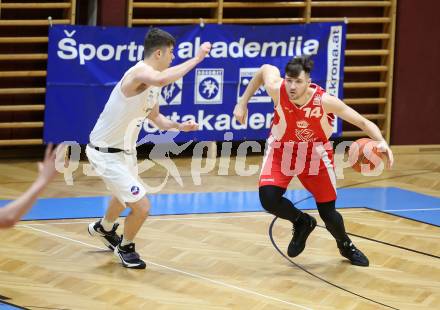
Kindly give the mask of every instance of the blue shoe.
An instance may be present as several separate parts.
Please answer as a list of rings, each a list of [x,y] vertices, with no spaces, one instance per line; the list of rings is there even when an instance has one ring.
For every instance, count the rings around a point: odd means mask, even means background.
[[[88,230],[89,234],[94,237],[98,237],[110,250],[114,251],[115,247],[122,241],[121,236],[119,236],[116,232],[117,229],[119,225],[118,223],[115,223],[110,231],[106,232],[101,224],[101,220],[98,221],[93,223],[89,223]]]
[[[119,245],[115,248],[114,253],[120,259],[123,266],[127,268],[136,269],[145,269],[146,267],[146,263],[141,259],[139,255],[135,250],[135,243],[131,243],[124,246]]]

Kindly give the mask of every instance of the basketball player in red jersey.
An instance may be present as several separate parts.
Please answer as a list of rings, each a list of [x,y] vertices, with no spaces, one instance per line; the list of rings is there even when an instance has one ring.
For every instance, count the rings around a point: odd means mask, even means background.
[[[293,223],[294,233],[287,252],[290,257],[296,257],[304,250],[307,238],[316,226],[316,219],[296,208],[291,201],[283,197],[292,178],[296,175],[305,188],[314,196],[319,213],[329,231],[335,239],[341,255],[350,260],[353,265],[368,266],[369,262],[367,257],[353,245],[346,233],[342,216],[335,210],[336,192],[336,178],[334,170],[333,149],[328,139],[332,133],[334,115],[358,127],[374,140],[379,142],[378,149],[386,154],[388,167],[393,164],[393,155],[377,126],[338,99],[326,93],[320,86],[311,83],[310,73],[314,64],[309,57],[302,56],[290,59],[285,68],[285,79],[281,78],[279,69],[271,65],[263,65],[255,74],[234,110],[234,115],[241,124],[245,123],[247,116],[247,103],[262,84],[273,100],[275,110],[270,135],[268,140],[259,181],[259,195],[262,206],[270,213]]]

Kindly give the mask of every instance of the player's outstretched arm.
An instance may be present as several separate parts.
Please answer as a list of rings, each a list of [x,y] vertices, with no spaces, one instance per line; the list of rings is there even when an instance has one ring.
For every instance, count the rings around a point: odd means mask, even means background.
[[[39,174],[37,178],[28,190],[22,194],[19,198],[0,209],[0,228],[6,228],[11,227],[20,220],[23,215],[31,208],[37,198],[45,188],[50,181],[54,178],[57,173],[55,166],[55,161],[56,153],[61,150],[58,148],[64,148],[64,146],[60,146],[54,150],[51,144],[46,149],[43,162],[38,163]]]
[[[181,123],[176,122],[169,119],[159,112],[159,106],[160,105],[156,104],[151,112],[148,117],[155,125],[157,127],[162,130],[165,130],[176,129],[180,131],[195,131],[199,129],[199,127],[197,123],[191,120],[186,121]]]
[[[279,69],[271,65],[265,64],[259,68],[249,83],[246,89],[238,103],[236,105],[233,113],[236,119],[242,124],[246,123],[247,115],[247,105],[250,99],[259,88],[263,85],[268,93],[272,98],[276,105],[278,100],[278,91],[282,78],[281,80]]]
[[[150,67],[146,67],[139,70],[135,73],[133,78],[134,82],[153,86],[162,87],[171,83],[177,80],[185,75],[204,59],[209,52],[211,48],[211,44],[208,42],[206,42],[201,45],[197,55],[193,58],[183,63],[169,68],[162,71],[156,71]]]
[[[322,102],[324,109],[327,113],[332,113],[336,115],[346,121],[356,126],[365,132],[368,136],[374,140],[379,142],[377,146],[378,150],[385,153],[388,159],[388,167],[390,168],[393,164],[394,160],[392,151],[382,135],[380,129],[372,122],[361,115],[356,111],[337,98],[328,94],[325,94],[322,100]]]

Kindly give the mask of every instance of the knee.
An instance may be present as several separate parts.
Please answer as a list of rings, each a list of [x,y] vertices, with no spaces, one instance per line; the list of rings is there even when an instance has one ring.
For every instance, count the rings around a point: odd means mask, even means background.
[[[338,219],[340,215],[336,210],[335,205],[335,201],[329,201],[331,202],[317,203],[317,205],[319,214],[324,223],[331,223],[338,220]]]
[[[132,212],[137,214],[138,216],[142,217],[146,217],[150,214],[149,213],[151,207],[149,202],[147,198],[145,197],[140,200],[136,202],[132,203],[128,203],[127,205],[131,208]]]
[[[259,196],[261,204],[266,211],[271,212],[274,208],[274,207],[278,205],[281,200],[283,193],[283,192],[278,190],[273,186],[261,186],[259,189]]]

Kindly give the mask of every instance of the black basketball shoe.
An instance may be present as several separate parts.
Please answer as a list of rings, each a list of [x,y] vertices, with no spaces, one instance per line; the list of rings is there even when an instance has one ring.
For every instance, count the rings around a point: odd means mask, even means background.
[[[122,246],[120,244],[115,248],[114,252],[116,256],[120,259],[123,266],[127,268],[138,269],[144,269],[146,268],[146,264],[142,259],[141,260],[139,255],[135,250],[135,243],[131,243],[126,245]]]
[[[341,255],[349,260],[350,260],[351,264],[359,266],[363,266],[365,267],[369,266],[369,261],[367,257],[358,249],[355,247],[351,241],[346,241],[342,244],[338,246]]]
[[[293,237],[289,244],[287,254],[291,257],[295,257],[299,255],[303,251],[305,247],[307,238],[314,229],[316,227],[317,223],[315,218],[305,213],[303,213],[301,220],[297,220],[293,226]]]
[[[115,247],[122,241],[121,236],[119,236],[116,232],[117,229],[119,225],[119,223],[115,223],[110,231],[106,232],[101,224],[101,220],[98,221],[93,223],[89,223],[88,230],[89,234],[94,237],[98,237],[110,250],[114,251]]]

